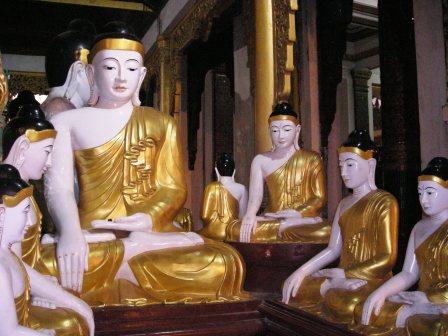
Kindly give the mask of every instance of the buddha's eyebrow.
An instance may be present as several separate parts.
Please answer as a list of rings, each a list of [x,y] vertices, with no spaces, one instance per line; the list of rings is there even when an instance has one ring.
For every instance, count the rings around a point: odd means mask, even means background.
[[[118,60],[117,59],[112,57],[109,57],[102,60],[114,60],[118,62]]]
[[[139,61],[135,59],[129,59],[125,62],[132,61],[134,61],[138,63],[139,63]]]

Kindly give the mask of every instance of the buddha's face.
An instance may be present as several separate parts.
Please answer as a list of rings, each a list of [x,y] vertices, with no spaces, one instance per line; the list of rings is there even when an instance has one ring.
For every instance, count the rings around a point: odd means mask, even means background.
[[[343,180],[346,187],[352,189],[359,187],[368,181],[370,170],[369,162],[358,155],[354,153],[349,152],[339,153],[339,164],[341,172],[341,176]]]
[[[31,206],[30,199],[31,198],[27,197],[14,207],[8,207],[0,204],[0,213],[1,219],[0,224],[3,228],[1,238],[2,236],[2,242],[6,242],[9,244],[16,243],[22,241],[28,229],[32,225],[31,216]]]
[[[448,189],[435,182],[431,181],[419,181],[418,186],[418,190],[419,200],[423,211],[426,215],[431,216],[436,215],[447,209],[448,209]]]
[[[23,156],[24,154],[23,164],[18,168],[22,177],[25,179],[38,180],[42,177],[45,172],[51,165],[51,153],[53,148],[54,140],[53,138],[48,138],[43,140],[35,142],[29,143],[29,147],[24,151]]]
[[[122,50],[102,50],[96,54],[93,60],[94,80],[100,100],[112,103],[126,103],[131,100],[133,95],[138,90],[147,70],[143,66],[142,57],[139,52]]]
[[[291,146],[294,146],[294,142],[297,136],[300,131],[300,126],[298,125],[296,126],[292,121],[288,120],[278,120],[276,121],[272,121],[269,126],[269,129],[272,143],[275,149],[287,148]]]

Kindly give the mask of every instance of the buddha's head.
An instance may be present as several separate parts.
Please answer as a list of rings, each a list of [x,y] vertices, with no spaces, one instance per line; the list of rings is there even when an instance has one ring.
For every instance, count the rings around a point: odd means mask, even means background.
[[[448,209],[448,159],[443,157],[435,157],[429,162],[427,167],[422,172],[418,179],[418,191],[420,203],[423,211],[426,215],[431,216],[437,215],[443,211]]]
[[[22,90],[24,91],[20,91],[16,98],[9,102],[8,106],[7,104],[7,109],[4,111],[5,121],[8,122],[17,116],[19,109],[24,105],[29,104],[33,104],[39,106],[40,106],[39,102],[35,99],[33,92],[29,90]]]
[[[281,102],[276,105],[269,118],[269,129],[273,150],[289,148],[294,145],[298,150],[298,143],[301,127],[296,112],[294,112],[290,104],[286,102]]]
[[[216,162],[215,167],[215,171],[217,175],[218,181],[219,181],[222,176],[227,176],[229,177],[234,176],[235,170],[235,164],[233,159],[231,155],[227,153],[222,153]]]
[[[107,24],[104,28],[104,32],[98,35],[93,45],[91,53],[89,57],[91,64],[88,69],[88,75],[93,81],[93,93],[88,104],[95,106],[109,108],[118,107],[130,101],[135,106],[140,105],[139,94],[140,88],[146,73],[146,69],[143,65],[144,53],[144,49],[143,45],[135,35],[132,29],[122,22],[115,21]]]
[[[3,154],[4,162],[14,166],[20,173],[23,179],[27,180],[31,179],[36,180],[40,179],[45,171],[51,164],[51,153],[56,135],[56,131],[51,123],[45,119],[45,116],[40,107],[32,104],[28,104],[21,107],[16,118],[12,119],[4,128],[2,140],[3,142]]]
[[[32,222],[30,212],[31,203],[30,198],[33,193],[32,187],[22,180],[18,171],[13,166],[6,164],[0,164],[0,245],[9,247],[15,243],[21,242]]]
[[[372,190],[376,190],[375,179],[376,160],[377,150],[376,145],[371,139],[367,130],[354,130],[348,137],[347,141],[343,143],[339,149],[339,164],[341,171],[341,176],[347,188],[354,189],[361,186],[367,182]]]
[[[72,102],[75,107],[79,108],[87,105],[90,94],[90,87],[86,73],[87,57],[90,51],[96,32],[95,26],[90,21],[83,19],[75,19],[69,23],[68,30],[56,36],[51,42],[46,52],[45,63],[46,75],[49,87],[52,89],[53,95],[65,98]]]

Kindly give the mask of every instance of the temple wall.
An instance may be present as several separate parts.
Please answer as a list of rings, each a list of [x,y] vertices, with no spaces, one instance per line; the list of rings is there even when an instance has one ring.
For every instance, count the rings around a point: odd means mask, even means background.
[[[18,55],[14,54],[2,54],[3,65],[4,69],[11,71],[32,72],[36,72],[45,73],[45,57],[43,56]]]

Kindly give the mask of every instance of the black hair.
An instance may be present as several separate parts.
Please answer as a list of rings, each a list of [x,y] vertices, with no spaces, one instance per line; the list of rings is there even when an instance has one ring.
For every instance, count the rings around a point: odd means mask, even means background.
[[[444,157],[434,157],[428,164],[426,168],[422,171],[421,175],[431,175],[436,176],[446,181],[448,180],[448,159]]]
[[[93,46],[98,42],[104,39],[109,38],[124,38],[130,40],[136,41],[141,43],[140,39],[136,35],[134,29],[126,23],[121,21],[111,21],[104,26],[96,37],[92,45]]]
[[[235,168],[235,164],[233,159],[231,155],[227,153],[222,153],[216,162],[216,167],[218,171],[221,176],[232,176],[233,173]]]
[[[297,114],[293,109],[291,105],[287,102],[281,102],[277,104],[276,104],[273,111],[270,115],[270,117],[276,116],[279,115],[287,115],[292,116],[296,118],[298,118]]]
[[[9,103],[5,111],[4,110],[5,121],[8,122],[12,119],[16,117],[19,110],[23,105],[28,104],[33,104],[39,106],[39,102],[35,99],[33,92],[29,90],[24,90],[19,92],[18,96]]]
[[[19,171],[13,166],[8,164],[0,164],[0,204],[3,204],[2,196],[6,195],[10,196],[14,196],[20,191],[28,187],[29,187],[28,183],[21,179]]]
[[[364,129],[360,130],[356,129],[350,133],[347,140],[341,145],[344,147],[354,147],[358,148],[363,151],[373,151],[374,155],[375,158],[378,152],[376,144],[371,139],[368,131]]]
[[[54,129],[54,126],[46,119],[44,114],[39,105],[27,104],[22,106],[19,110],[17,117],[13,119],[8,123],[6,125],[3,131],[2,139],[3,155],[3,160],[7,157],[15,141],[27,131],[27,130],[32,129],[39,131],[51,129]]]
[[[96,33],[95,26],[89,20],[83,19],[76,19],[71,21],[68,27],[68,30],[58,35],[51,41],[46,53],[45,62],[46,77],[50,88],[60,86],[64,84],[70,67],[77,59],[78,56],[77,52],[81,49],[85,49],[90,50]]]

